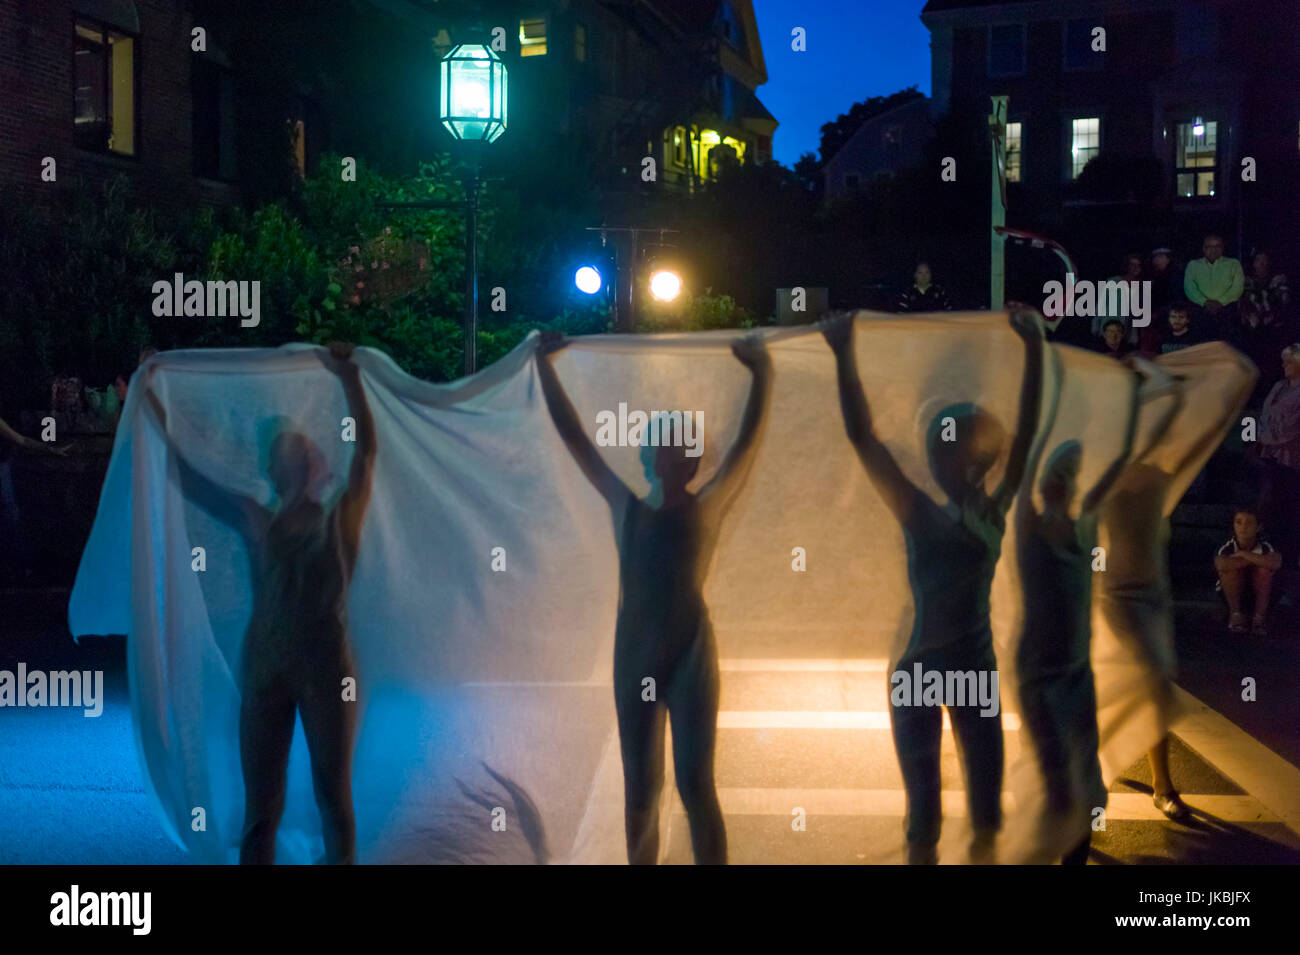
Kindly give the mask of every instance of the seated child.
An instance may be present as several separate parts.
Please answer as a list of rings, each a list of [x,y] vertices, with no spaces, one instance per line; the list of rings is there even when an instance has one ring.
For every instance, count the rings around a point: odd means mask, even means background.
[[[1233,537],[1220,548],[1215,557],[1214,564],[1219,580],[1217,588],[1224,596],[1230,609],[1229,630],[1235,634],[1246,634],[1245,615],[1242,610],[1242,598],[1248,582],[1253,586],[1254,610],[1250,632],[1256,636],[1267,636],[1266,621],[1273,575],[1282,565],[1282,556],[1260,534],[1261,526],[1254,509],[1239,506],[1234,512]]]

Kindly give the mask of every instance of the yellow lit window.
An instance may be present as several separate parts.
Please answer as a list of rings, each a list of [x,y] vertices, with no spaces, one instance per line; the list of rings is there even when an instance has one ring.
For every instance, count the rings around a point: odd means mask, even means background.
[[[1021,182],[1021,146],[1022,128],[1020,123],[1007,123],[1006,128],[1005,163],[1006,182]]]
[[[675,164],[679,167],[686,167],[686,131],[684,127],[678,125],[673,132],[673,159]]]
[[[75,25],[74,68],[74,136],[78,147],[127,155],[135,155],[135,93],[134,38],[89,22],[77,21]]]
[[[520,21],[519,37],[521,46],[521,56],[542,56],[547,54],[547,43],[546,22],[545,18],[534,18]]]

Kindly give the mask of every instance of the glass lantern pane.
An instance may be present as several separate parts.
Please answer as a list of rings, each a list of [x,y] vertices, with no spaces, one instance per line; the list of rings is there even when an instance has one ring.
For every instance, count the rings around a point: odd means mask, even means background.
[[[490,70],[483,68],[487,65],[473,60],[453,61],[451,80],[451,115],[462,117],[487,118],[491,113],[491,103],[489,90]]]

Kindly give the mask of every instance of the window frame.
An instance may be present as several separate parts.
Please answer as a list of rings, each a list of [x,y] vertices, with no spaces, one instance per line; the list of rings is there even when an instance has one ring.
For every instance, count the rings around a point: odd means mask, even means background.
[[[133,33],[74,10],[70,14],[73,42],[70,49],[71,101],[71,120],[74,148],[84,153],[137,162],[141,159],[144,139],[140,105],[140,84],[142,47],[140,33]],[[77,103],[77,26],[98,30],[103,39],[104,54],[104,102],[108,125],[108,139],[112,134],[111,55],[108,51],[110,32],[132,40],[132,97],[133,149],[130,153],[117,151],[108,146],[107,137],[102,148],[87,147],[77,142],[76,133]]]
[[[1005,170],[1007,183],[1019,183],[1023,181],[1024,124],[1023,120],[1008,121],[1006,125],[1005,146]],[[1011,145],[1011,130],[1012,126],[1017,127],[1016,146],[1014,153],[1016,157],[1015,178],[1012,178],[1012,166],[1011,159],[1013,152]]]
[[[1209,124],[1214,123],[1215,130],[1214,163],[1210,166],[1179,166],[1178,161],[1178,153],[1180,146],[1180,129],[1186,126],[1189,130],[1195,123],[1195,117],[1176,116],[1172,118],[1173,143],[1172,174],[1173,199],[1178,203],[1199,204],[1211,203],[1222,198],[1220,173],[1222,164],[1221,152],[1219,148],[1219,127],[1223,123],[1217,118],[1207,118],[1205,113],[1197,114],[1206,125],[1208,133]],[[1178,179],[1182,175],[1193,175],[1193,194],[1189,196],[1182,195],[1179,189]],[[1213,192],[1207,195],[1201,195],[1198,191],[1200,174],[1211,173]]]
[[[216,175],[210,175],[197,169],[198,158],[193,149],[193,135],[195,126],[193,115],[197,102],[194,92],[195,67],[201,63],[204,69],[213,69],[218,81],[216,88],[219,110],[221,103],[221,79],[228,78],[231,85],[231,100],[232,122],[237,130],[238,119],[235,109],[238,99],[237,73],[233,68],[211,56],[201,53],[192,61],[190,92],[191,126],[191,171],[196,178],[223,184],[233,184],[238,182],[240,177],[239,169],[238,134],[232,131],[231,154],[231,164],[233,168],[229,176],[222,176],[221,171],[222,128],[220,111],[217,117],[216,140],[217,157],[216,164]]]
[[[1105,118],[1102,111],[1091,111],[1084,113],[1072,113],[1066,114],[1065,143],[1065,182],[1077,182],[1078,178],[1090,159],[1101,153],[1104,148],[1105,140],[1104,136]],[[1075,136],[1074,123],[1082,120],[1097,120],[1097,144],[1093,155],[1075,170],[1074,140]]]
[[[518,17],[518,31],[519,53],[520,58],[544,57],[549,55],[549,47],[551,31],[551,18],[545,13],[536,16]],[[526,42],[524,35],[524,23],[541,22],[543,30],[542,38],[532,38]],[[532,50],[536,52],[525,52]]]
[[[1005,22],[988,24],[986,39],[986,77],[992,79],[1003,79],[1027,76],[1028,69],[1027,24],[1023,22]],[[1014,27],[1020,31],[1020,44],[1021,60],[1019,69],[1005,72],[995,72],[993,68],[993,40],[994,30]]]

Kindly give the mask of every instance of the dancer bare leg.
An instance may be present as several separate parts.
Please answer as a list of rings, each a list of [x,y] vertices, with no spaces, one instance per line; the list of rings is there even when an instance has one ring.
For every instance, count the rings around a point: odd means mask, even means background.
[[[1000,454],[1006,434],[994,417],[976,405],[964,404],[942,409],[931,424],[927,441],[931,470],[949,500],[942,508],[909,480],[873,429],[871,415],[856,365],[850,315],[824,323],[821,329],[836,358],[840,403],[847,435],[876,490],[902,527],[908,544],[908,571],[913,590],[914,626],[905,651],[893,670],[905,673],[917,663],[925,670],[996,668],[990,619],[990,593],[1005,527],[1005,516],[1021,480],[1038,421],[1042,387],[1043,335],[1040,318],[1030,310],[1016,310],[1008,314],[1011,326],[1025,343],[1025,366],[1017,425],[1002,482],[991,496],[985,492],[984,478]],[[909,705],[891,707],[891,726],[907,792],[905,831],[908,861],[932,862],[940,831],[938,754],[941,723],[939,713],[926,714]],[[962,750],[975,831],[971,849],[976,862],[988,859],[993,834],[999,828],[1003,743],[998,722],[981,726],[971,720],[988,719],[975,713],[958,714],[949,708]],[[940,441],[940,422],[949,416],[958,423],[956,442]]]
[[[354,703],[342,700],[342,678],[355,676],[348,644],[346,595],[359,550],[361,529],[370,495],[377,444],[374,421],[348,344],[334,342],[321,362],[340,378],[359,435],[345,490],[334,503],[320,501],[326,471],[322,452],[303,434],[286,429],[277,434],[269,449],[268,474],[275,486],[279,505],[272,511],[217,484],[193,466],[168,435],[165,410],[147,382],[147,396],[177,461],[187,495],[242,535],[251,556],[253,608],[242,651],[240,738],[247,810],[240,862],[273,863],[275,833],[284,805],[284,788],[295,714],[300,711],[312,761],[313,780],[329,862],[351,863],[355,856],[355,828],[351,800],[351,754],[355,730]]]
[[[558,380],[549,357],[566,343],[561,337],[547,333],[540,342],[537,365],[542,390],[558,432],[584,474],[610,505],[620,560],[620,601],[615,636],[615,698],[624,768],[628,852],[630,863],[654,863],[658,855],[658,809],[663,780],[663,706],[672,720],[677,783],[689,818],[696,863],[726,862],[725,830],[712,777],[718,702],[717,658],[702,592],[723,516],[753,463],[759,429],[770,395],[770,361],[760,338],[734,342],[732,352],[753,373],[753,382],[738,434],[714,477],[696,494],[686,490],[699,464],[659,421],[660,446],[644,445],[641,459],[652,489],[645,501],[633,494],[604,462]]]

